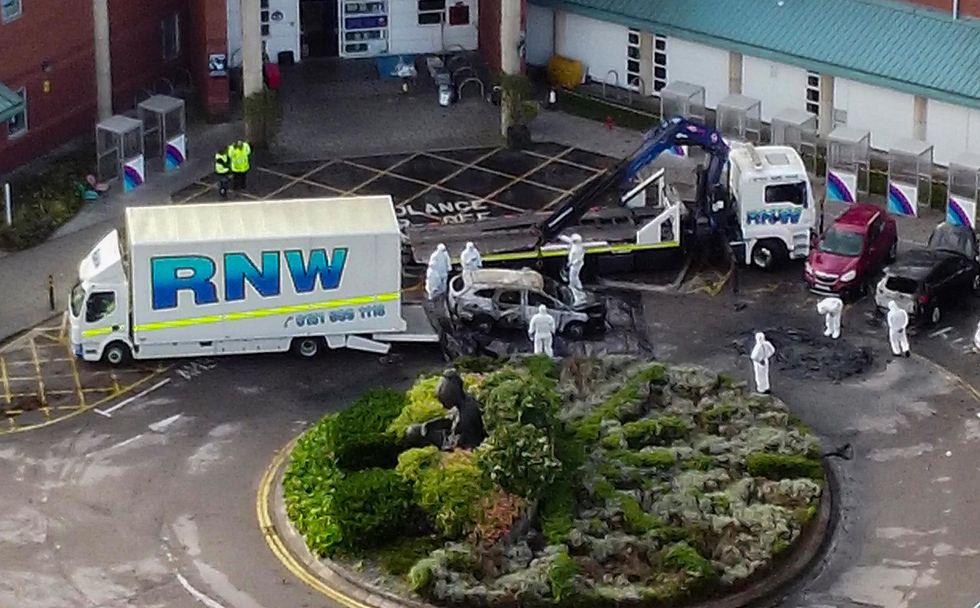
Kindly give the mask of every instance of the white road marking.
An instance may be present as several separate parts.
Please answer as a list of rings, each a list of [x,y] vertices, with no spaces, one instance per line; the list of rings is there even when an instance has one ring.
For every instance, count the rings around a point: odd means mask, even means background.
[[[165,428],[169,426],[181,418],[181,414],[177,414],[165,419],[148,425],[149,429],[155,432],[162,432]]]
[[[103,454],[110,451],[123,447],[140,439],[144,435],[141,433],[124,441],[123,441],[110,446],[104,449],[93,452],[88,454],[87,456],[90,457]]]
[[[956,344],[962,342],[964,338],[961,336],[953,340],[953,343]]]
[[[111,414],[121,408],[138,399],[143,397],[169,383],[170,379],[168,378],[161,381],[139,393],[126,399],[110,408],[105,410],[95,409],[95,412],[108,418],[112,418]]]
[[[176,577],[179,582],[185,589],[189,593],[200,602],[209,608],[225,608],[223,605],[194,588],[183,575],[177,572]]]
[[[929,337],[934,338],[940,336],[947,338],[947,334],[948,334],[953,330],[953,326],[949,326],[933,332],[929,334]]]

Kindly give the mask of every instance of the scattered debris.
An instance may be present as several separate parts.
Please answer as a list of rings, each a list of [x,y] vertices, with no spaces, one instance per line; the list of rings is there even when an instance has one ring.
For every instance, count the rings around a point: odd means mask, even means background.
[[[798,378],[828,378],[836,382],[867,371],[873,363],[873,356],[870,348],[854,346],[844,339],[833,340],[822,335],[794,328],[775,327],[764,330],[765,335],[773,344],[777,351],[772,364],[776,371]],[[748,355],[754,343],[754,331],[739,336],[733,345],[740,354]]]

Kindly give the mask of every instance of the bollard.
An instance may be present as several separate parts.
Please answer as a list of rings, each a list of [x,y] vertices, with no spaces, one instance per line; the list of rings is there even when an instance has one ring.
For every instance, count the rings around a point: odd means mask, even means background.
[[[55,301],[54,282],[53,275],[48,275],[48,290],[49,306],[51,311],[55,311]]]

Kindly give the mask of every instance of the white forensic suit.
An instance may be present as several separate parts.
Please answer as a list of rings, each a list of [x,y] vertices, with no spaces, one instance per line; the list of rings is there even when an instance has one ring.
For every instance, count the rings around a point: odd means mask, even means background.
[[[757,392],[762,393],[770,393],[769,372],[770,365],[769,360],[775,355],[775,349],[773,345],[765,339],[764,333],[759,332],[755,334],[756,342],[750,354],[750,357],[752,361]]]
[[[482,268],[482,257],[473,242],[468,242],[460,255],[460,264],[465,278],[466,274]]]
[[[908,313],[898,307],[896,302],[890,301],[888,307],[889,308],[886,318],[888,326],[890,346],[893,354],[897,356],[903,355],[907,357],[910,356],[910,347],[907,335],[907,328],[909,321]]]
[[[980,351],[980,323],[978,323],[977,329],[975,333],[973,338],[974,348]]]
[[[842,300],[834,295],[820,300],[817,305],[817,313],[825,315],[825,330],[824,335],[837,340],[841,334],[841,318],[844,305]]]
[[[559,238],[570,245],[568,255],[567,266],[568,282],[577,303],[586,300],[580,275],[584,265],[586,252],[582,237],[577,233],[569,237],[562,235]]]
[[[553,337],[556,331],[556,324],[554,319],[547,311],[547,307],[543,305],[538,307],[538,312],[529,320],[528,336],[532,340],[534,347],[534,354],[545,354],[550,357],[554,357],[553,346]]]
[[[425,288],[429,299],[433,299],[445,293],[449,275],[452,268],[451,260],[445,245],[440,243],[435,250],[430,256],[426,273]]]

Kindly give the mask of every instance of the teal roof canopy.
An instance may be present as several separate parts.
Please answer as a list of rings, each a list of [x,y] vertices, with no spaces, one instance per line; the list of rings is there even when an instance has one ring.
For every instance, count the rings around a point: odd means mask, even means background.
[[[879,0],[529,0],[532,4],[562,10],[647,31],[672,36],[749,55],[961,105],[980,108],[980,19],[956,19],[939,11]]]
[[[2,83],[0,83],[0,122],[5,122],[9,120],[14,116],[23,110],[24,102],[20,95],[16,93]]]

